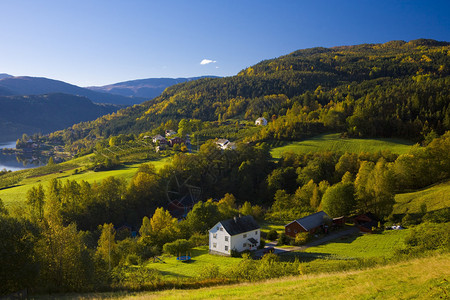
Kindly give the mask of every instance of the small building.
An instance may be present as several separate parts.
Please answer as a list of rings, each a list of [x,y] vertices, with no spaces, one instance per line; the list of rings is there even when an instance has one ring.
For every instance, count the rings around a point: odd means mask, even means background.
[[[177,134],[177,132],[173,130],[169,129],[170,130],[165,130],[165,136],[168,137],[172,136]]]
[[[232,250],[239,252],[247,250],[256,250],[260,243],[260,227],[256,222],[252,216],[239,217],[241,216],[228,220],[220,221],[209,230],[209,252],[212,254],[230,256]]]
[[[370,212],[366,212],[368,213],[361,214],[353,217],[353,220],[355,224],[360,230],[362,232],[372,233],[372,228],[378,226],[379,219],[373,214]]]
[[[331,219],[325,212],[321,211],[310,215],[293,221],[285,225],[285,234],[291,237],[295,237],[298,233],[303,232],[308,232],[312,234],[316,232],[319,228],[323,228]]]
[[[230,140],[224,139],[219,139],[215,142],[219,148],[223,150],[232,150],[236,149],[236,144],[233,142],[228,141]]]
[[[184,142],[184,140],[179,137],[177,137],[170,139],[168,142],[169,146],[172,147],[176,144],[183,144]]]
[[[157,143],[159,140],[160,144],[162,140],[166,141],[166,139],[162,136],[159,134],[156,135],[152,137],[152,141],[153,143]]]
[[[255,122],[255,125],[260,126],[266,126],[268,124],[267,120],[263,117],[258,118]]]

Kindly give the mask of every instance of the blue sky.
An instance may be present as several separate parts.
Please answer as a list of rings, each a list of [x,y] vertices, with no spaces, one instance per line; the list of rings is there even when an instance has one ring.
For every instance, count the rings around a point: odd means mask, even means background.
[[[409,40],[423,38],[450,41],[450,1],[398,1],[392,0],[288,1],[182,0],[178,1],[136,0],[122,1],[108,0],[46,1],[0,0],[0,72],[15,75],[41,76],[61,80],[82,86],[100,85],[141,78],[164,77],[187,77],[205,75],[230,76],[262,60],[277,57],[299,49],[321,46],[327,47],[365,43],[381,43],[393,40]],[[209,63],[200,64],[204,60]]]

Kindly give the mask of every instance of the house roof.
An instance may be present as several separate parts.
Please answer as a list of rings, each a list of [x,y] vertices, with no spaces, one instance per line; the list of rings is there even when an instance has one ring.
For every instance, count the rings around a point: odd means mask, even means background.
[[[287,226],[293,223],[294,222],[296,222],[306,230],[308,231],[319,226],[323,224],[326,218],[330,218],[325,212],[321,211],[310,215],[293,221],[285,226]]]
[[[254,230],[259,229],[260,227],[256,222],[252,216],[245,216],[241,217],[236,217],[232,219],[225,220],[220,222],[227,232],[232,236],[242,233],[248,232]]]

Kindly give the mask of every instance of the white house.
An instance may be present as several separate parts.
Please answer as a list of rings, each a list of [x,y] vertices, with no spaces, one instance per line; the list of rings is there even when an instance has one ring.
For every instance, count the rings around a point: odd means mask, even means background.
[[[255,221],[252,216],[246,216],[242,217],[237,217],[219,222],[209,230],[209,252],[212,254],[216,254],[230,256],[233,249],[239,252],[247,250],[256,250],[260,243],[260,226]]]
[[[255,125],[259,125],[266,126],[268,124],[267,120],[263,117],[258,118],[255,122]]]
[[[165,132],[165,136],[168,137],[172,136],[177,134],[177,132],[173,130],[169,129],[171,130],[166,130]]]
[[[236,149],[236,144],[233,142],[228,141],[230,140],[224,139],[218,139],[216,142],[217,146],[223,150],[231,149],[232,150]]]
[[[166,140],[164,137],[159,134],[155,135],[152,139],[153,143],[157,143],[157,141]]]

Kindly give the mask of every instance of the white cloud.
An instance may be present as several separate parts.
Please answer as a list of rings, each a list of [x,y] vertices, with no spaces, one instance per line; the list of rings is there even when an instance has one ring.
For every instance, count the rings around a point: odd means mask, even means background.
[[[202,65],[204,65],[212,63],[217,63],[215,62],[217,61],[208,59],[204,59],[199,63]]]

